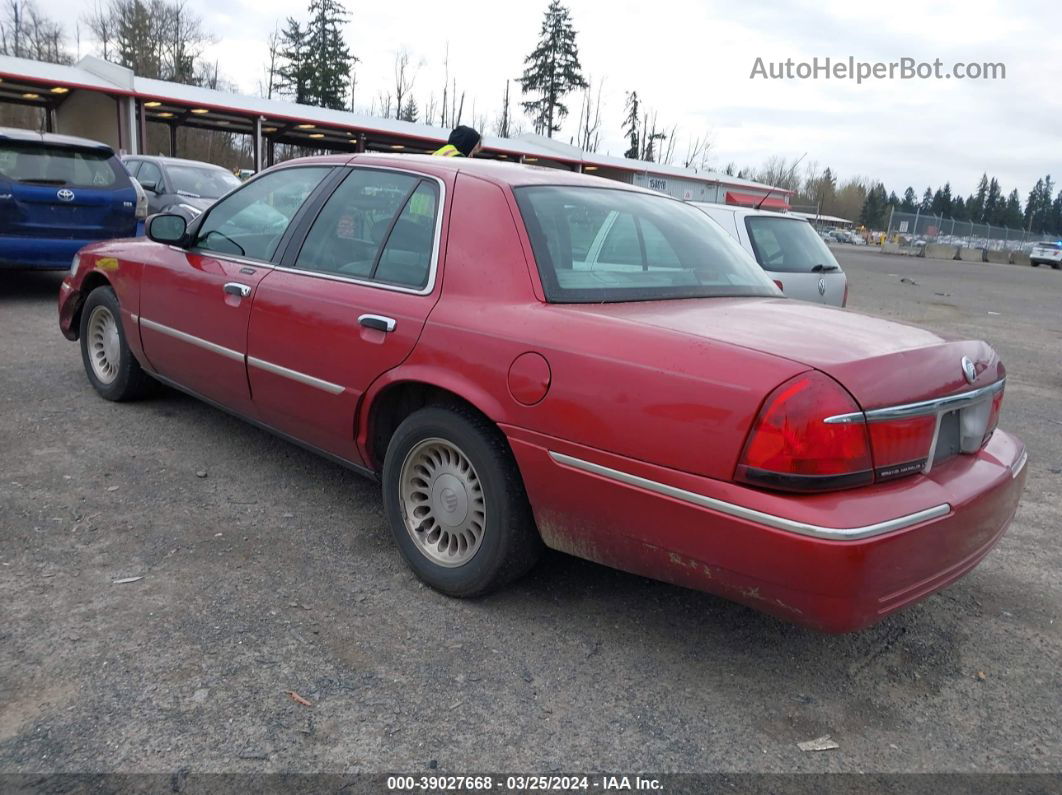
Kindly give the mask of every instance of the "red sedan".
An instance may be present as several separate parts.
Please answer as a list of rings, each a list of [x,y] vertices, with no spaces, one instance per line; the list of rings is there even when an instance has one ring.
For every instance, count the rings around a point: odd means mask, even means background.
[[[955,581],[978,563],[999,539],[1016,511],[1025,478],[1026,451],[1019,439],[997,428],[1005,371],[993,349],[980,341],[947,341],[925,330],[784,298],[755,262],[698,210],[668,197],[577,174],[500,163],[410,156],[359,155],[298,160],[266,171],[226,196],[189,225],[179,216],[154,216],[145,239],[96,244],[83,249],[60,290],[60,328],[80,345],[87,377],[98,393],[111,401],[141,397],[159,382],[179,388],[379,480],[393,536],[410,568],[432,587],[455,596],[481,595],[518,577],[534,565],[543,545],[625,570],[711,592],[826,631],[856,630]]]

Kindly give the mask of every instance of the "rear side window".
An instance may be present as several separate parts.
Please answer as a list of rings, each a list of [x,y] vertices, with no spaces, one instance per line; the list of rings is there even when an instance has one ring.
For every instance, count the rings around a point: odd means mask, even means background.
[[[127,182],[124,169],[113,155],[106,151],[53,146],[29,142],[0,142],[0,175],[15,182],[53,186],[88,187],[106,187],[125,186]]]
[[[555,186],[525,186],[514,190],[549,301],[586,303],[743,295],[778,295],[777,289],[742,248],[700,210],[666,197],[610,188]]]
[[[332,169],[329,165],[286,168],[265,174],[214,204],[198,231],[196,247],[202,250],[261,260],[271,259],[292,218],[313,190]]]
[[[312,226],[295,262],[297,268],[415,288],[427,285],[433,255],[438,204],[438,187],[434,182],[411,174],[369,169],[354,169],[327,201]]]
[[[820,265],[829,270],[840,270],[840,266],[824,242],[807,221],[779,216],[747,216],[745,223],[757,260],[765,270],[773,272],[806,273]]]

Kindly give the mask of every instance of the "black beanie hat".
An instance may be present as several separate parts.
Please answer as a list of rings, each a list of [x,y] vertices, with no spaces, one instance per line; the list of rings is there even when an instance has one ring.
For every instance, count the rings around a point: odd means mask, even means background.
[[[448,144],[452,145],[460,151],[464,156],[468,157],[479,142],[481,137],[479,133],[469,126],[462,125],[455,128],[451,133],[448,140]]]

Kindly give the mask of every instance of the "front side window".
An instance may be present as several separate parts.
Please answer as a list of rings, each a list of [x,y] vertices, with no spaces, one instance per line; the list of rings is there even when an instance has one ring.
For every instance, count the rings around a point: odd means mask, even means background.
[[[736,295],[776,296],[779,292],[756,264],[734,241],[700,211],[672,198],[609,188],[557,186],[525,186],[514,190],[527,229],[546,295],[550,302],[605,302]]]
[[[51,146],[44,144],[16,142],[1,142],[0,147],[0,176],[17,182],[62,187],[115,187],[120,182],[120,172],[122,186],[126,186],[125,173],[114,156],[107,151]]]
[[[749,216],[744,220],[758,262],[766,270],[774,272],[807,273],[819,266],[818,270],[840,270],[840,266],[824,242],[807,221],[781,216]]]
[[[161,193],[164,189],[164,184],[162,172],[156,164],[149,161],[145,161],[139,170],[137,179],[142,186],[146,186],[157,193]]]
[[[333,168],[329,166],[288,167],[265,174],[213,205],[198,231],[195,247],[202,250],[261,260],[271,259],[292,218],[313,190]]]
[[[242,184],[236,176],[223,169],[171,163],[165,166],[175,193],[184,197],[216,199]]]
[[[369,169],[354,169],[326,202],[310,230],[295,263],[298,268],[361,279],[370,279],[397,285],[418,288],[426,286],[433,254],[438,200],[438,187],[434,182],[411,174]]]

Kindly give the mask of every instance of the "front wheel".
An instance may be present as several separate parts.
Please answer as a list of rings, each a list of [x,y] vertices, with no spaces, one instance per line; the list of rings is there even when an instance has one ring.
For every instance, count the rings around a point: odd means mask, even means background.
[[[450,596],[468,597],[486,594],[525,574],[537,561],[542,549],[522,481],[507,444],[496,427],[473,410],[431,407],[416,411],[399,425],[388,445],[382,473],[385,507],[393,535],[406,562],[423,582]]]
[[[119,302],[111,286],[102,286],[93,290],[89,295],[82,310],[80,326],[80,341],[83,363],[88,379],[98,394],[108,400],[121,401],[140,399],[150,393],[155,384],[154,380],[144,372],[129,348],[120,319]]]

